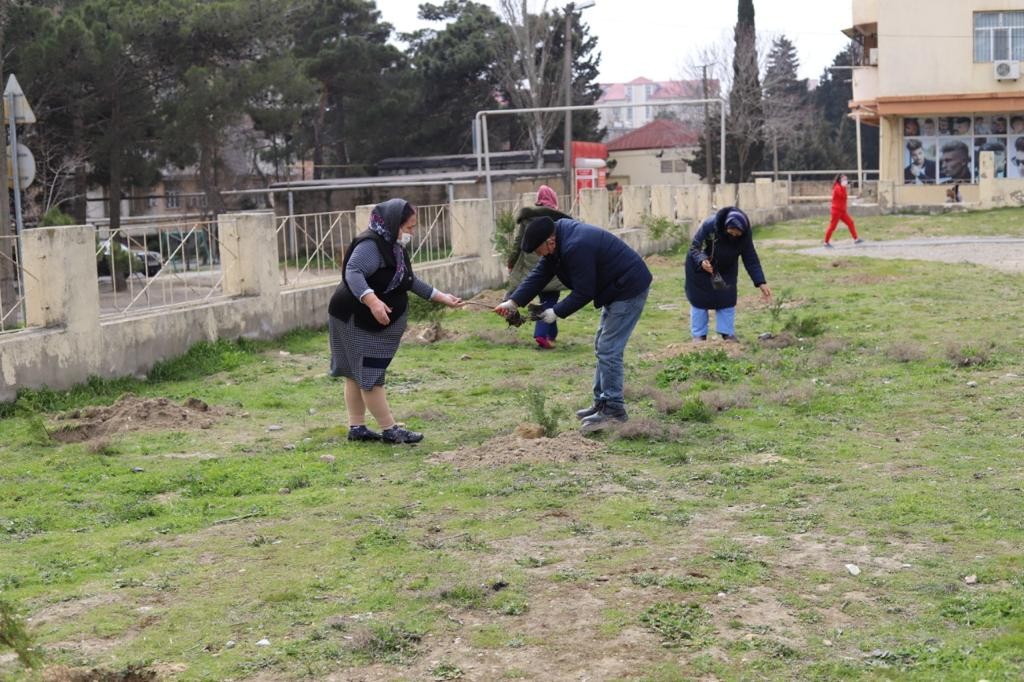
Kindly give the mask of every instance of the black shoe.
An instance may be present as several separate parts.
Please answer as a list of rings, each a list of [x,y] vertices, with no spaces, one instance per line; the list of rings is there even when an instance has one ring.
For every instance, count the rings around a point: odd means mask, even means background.
[[[583,420],[580,427],[581,432],[588,433],[601,430],[614,423],[623,423],[628,421],[628,415],[623,405],[610,405],[606,404],[600,411]]]
[[[731,334],[727,334],[721,333],[720,335],[724,341],[738,343],[739,339],[735,335]]]
[[[705,334],[706,335],[694,336],[693,339],[695,341],[706,341],[707,339],[707,335]]]
[[[381,431],[381,437],[384,442],[400,444],[412,444],[420,442],[423,438],[423,434],[405,429],[397,425]]]
[[[575,415],[579,420],[583,420],[596,414],[604,408],[604,401],[596,401],[592,406],[576,411]]]
[[[364,425],[359,425],[357,426],[350,426],[347,438],[350,441],[380,441],[382,437],[380,433],[375,432]]]

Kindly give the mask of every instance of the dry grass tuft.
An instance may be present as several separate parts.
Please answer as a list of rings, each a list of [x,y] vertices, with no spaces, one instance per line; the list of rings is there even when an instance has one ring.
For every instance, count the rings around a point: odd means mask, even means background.
[[[714,389],[705,391],[701,393],[701,399],[707,407],[716,412],[722,412],[728,409],[749,407],[752,403],[752,397],[748,388],[744,387],[738,387],[734,389]]]
[[[631,419],[624,423],[615,425],[611,430],[615,438],[630,440],[637,439],[667,442],[677,442],[681,440],[685,431],[677,425],[665,423],[657,420],[645,417]]]
[[[905,341],[901,340],[893,343],[885,352],[886,357],[895,361],[905,363],[923,360],[926,356],[925,349],[920,345],[910,341]]]

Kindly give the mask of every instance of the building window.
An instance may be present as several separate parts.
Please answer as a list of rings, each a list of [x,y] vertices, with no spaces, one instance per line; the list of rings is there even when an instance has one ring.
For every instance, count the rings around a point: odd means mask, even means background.
[[[180,207],[180,196],[176,190],[168,188],[165,193],[165,200],[166,208],[171,209],[175,209]]]
[[[976,63],[1004,60],[1024,61],[1024,11],[1011,11],[1007,12],[978,12],[974,14],[974,59]]]
[[[673,173],[673,165],[674,165],[672,160],[661,160],[660,165],[660,173]]]

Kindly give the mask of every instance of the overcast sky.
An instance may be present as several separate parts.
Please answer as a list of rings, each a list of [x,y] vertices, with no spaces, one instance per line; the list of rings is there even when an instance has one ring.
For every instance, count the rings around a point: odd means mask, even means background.
[[[582,16],[598,40],[601,53],[600,82],[625,82],[642,75],[655,81],[689,77],[686,67],[698,49],[731,38],[738,4],[735,0],[595,0],[595,6],[583,11]],[[839,32],[850,25],[852,3],[848,0],[754,0],[756,25],[759,33],[772,37],[784,33],[795,45],[800,57],[800,77],[817,78],[849,41]],[[394,25],[398,31],[410,31],[430,25],[417,19],[417,7],[424,0],[375,0],[384,20]],[[531,11],[542,7],[542,0],[529,0]],[[564,6],[567,1],[548,1],[549,9]],[[495,0],[481,0],[494,7]]]

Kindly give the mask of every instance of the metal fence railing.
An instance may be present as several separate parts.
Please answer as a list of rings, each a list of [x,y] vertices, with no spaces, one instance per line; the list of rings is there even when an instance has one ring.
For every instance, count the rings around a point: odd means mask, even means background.
[[[21,266],[22,259],[19,240],[16,236],[10,235],[0,236],[0,333],[4,333],[21,330],[25,327],[24,296],[24,283],[25,277],[34,277]]]
[[[323,213],[292,215],[279,218],[276,231],[277,237],[279,268],[282,287],[292,288],[321,279],[338,277],[343,260],[344,250],[354,237],[366,227],[355,224],[355,210]]]
[[[417,227],[413,233],[412,249],[410,255],[413,263],[421,263],[446,259],[452,256],[452,225],[450,205],[446,204],[417,206]]]
[[[493,218],[497,221],[499,217],[504,214],[511,214],[513,217],[521,206],[519,199],[508,199],[504,200],[496,200],[492,201],[492,210]]]
[[[123,227],[116,230],[102,229],[97,232],[96,256],[101,318],[124,316],[131,313],[158,308],[202,303],[223,296],[223,276],[220,265],[221,247],[216,220],[192,220],[183,222]]]
[[[615,230],[622,229],[622,196],[620,192],[608,192],[609,213],[609,230]]]
[[[356,235],[368,226],[356,224],[355,210],[323,213],[294,215],[278,217],[276,229],[281,278],[281,285],[286,288],[293,288],[325,279],[340,277],[346,249]],[[416,206],[417,223],[409,253],[413,263],[422,263],[450,258],[452,251],[451,206],[443,204]]]

